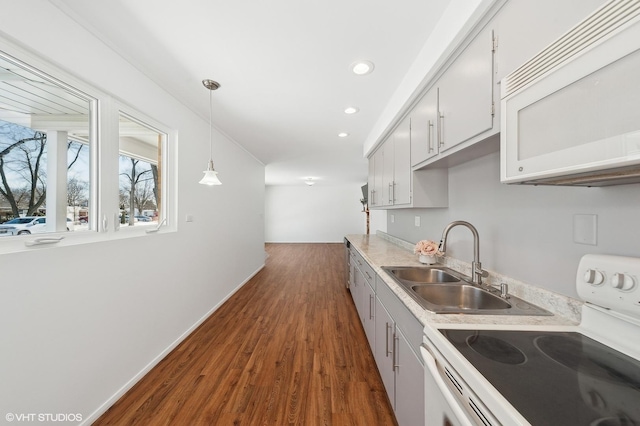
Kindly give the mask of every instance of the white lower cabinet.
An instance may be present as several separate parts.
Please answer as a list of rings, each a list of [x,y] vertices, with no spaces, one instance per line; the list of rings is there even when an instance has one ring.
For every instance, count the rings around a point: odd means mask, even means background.
[[[380,300],[376,298],[375,315],[375,329],[376,335],[375,340],[374,355],[382,380],[395,413],[399,426],[424,425],[424,367],[400,327]]]
[[[424,410],[425,401],[424,384],[424,367],[419,359],[411,348],[407,340],[400,329],[396,327],[395,342],[395,353],[396,357],[395,374],[395,408],[396,418],[400,426],[407,425],[425,425]]]
[[[395,374],[393,354],[393,349],[395,330],[395,323],[388,312],[377,297],[376,300],[376,310],[375,329],[376,333],[375,346],[373,351],[377,366],[390,401],[395,410]]]
[[[363,326],[371,349],[375,346],[376,333],[375,324],[376,309],[375,302],[375,293],[373,289],[365,279],[364,289],[362,298],[364,315],[363,316]]]
[[[371,347],[374,347],[375,337],[375,293],[374,288],[376,275],[368,264],[364,261],[360,255],[356,254],[354,258],[352,269],[353,281],[350,288],[354,303],[368,340]]]
[[[419,354],[423,333],[421,324],[358,252],[352,252],[350,275],[352,279],[349,288],[374,357],[390,402],[394,410],[399,426],[424,425],[425,394],[424,389],[424,367]]]

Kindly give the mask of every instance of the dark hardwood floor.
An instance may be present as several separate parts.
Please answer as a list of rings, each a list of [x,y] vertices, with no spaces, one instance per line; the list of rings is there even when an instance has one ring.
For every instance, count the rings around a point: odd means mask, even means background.
[[[103,415],[94,425],[328,425],[395,425],[396,421],[349,293],[344,284],[346,277],[342,244],[267,244],[266,249],[269,255],[265,268],[246,284]]]

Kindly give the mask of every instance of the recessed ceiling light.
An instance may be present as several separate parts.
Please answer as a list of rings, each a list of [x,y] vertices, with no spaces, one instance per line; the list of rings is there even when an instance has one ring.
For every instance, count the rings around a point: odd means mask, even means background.
[[[359,108],[351,106],[352,107],[348,107],[343,111],[347,114],[354,114],[358,112],[359,112]]]
[[[305,184],[309,186],[313,186],[315,183],[314,178],[312,177],[307,177],[305,180]]]
[[[343,138],[348,136],[349,134],[345,132],[342,132],[338,134],[338,138],[339,137]]]
[[[365,75],[371,73],[374,69],[374,65],[372,62],[368,61],[357,61],[352,64],[351,67],[352,72],[356,74],[357,75]]]

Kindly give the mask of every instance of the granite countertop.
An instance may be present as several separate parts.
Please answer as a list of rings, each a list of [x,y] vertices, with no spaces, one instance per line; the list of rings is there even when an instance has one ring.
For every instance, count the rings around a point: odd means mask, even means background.
[[[378,231],[377,235],[346,235],[352,245],[363,257],[384,282],[399,298],[423,325],[442,325],[449,324],[453,326],[457,324],[494,325],[543,326],[558,326],[575,325],[579,323],[582,304],[580,301],[534,286],[519,282],[491,271],[487,283],[493,285],[505,282],[509,284],[510,293],[515,296],[541,307],[553,313],[553,316],[537,316],[454,314],[436,314],[423,308],[398,284],[380,267],[387,266],[423,266],[413,252],[413,244]],[[438,257],[442,265],[463,273],[468,276],[470,265],[452,258]]]

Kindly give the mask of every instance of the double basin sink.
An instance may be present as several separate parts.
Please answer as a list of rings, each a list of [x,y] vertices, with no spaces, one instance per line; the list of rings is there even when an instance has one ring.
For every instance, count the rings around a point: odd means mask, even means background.
[[[412,298],[424,308],[435,313],[454,313],[500,315],[553,315],[547,311],[514,296],[501,297],[488,287],[484,288],[470,282],[468,278],[458,272],[442,266],[426,266],[424,267],[382,267],[395,281],[403,287]]]

